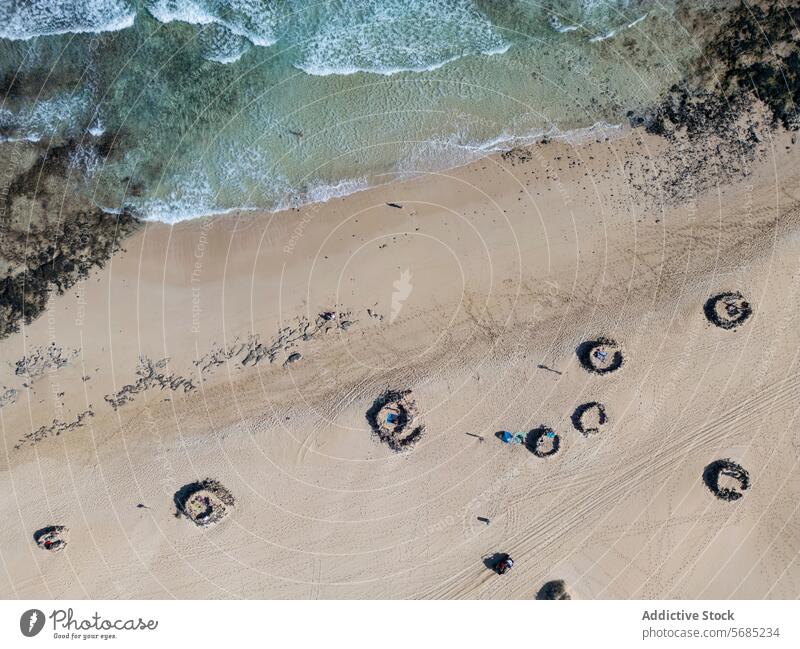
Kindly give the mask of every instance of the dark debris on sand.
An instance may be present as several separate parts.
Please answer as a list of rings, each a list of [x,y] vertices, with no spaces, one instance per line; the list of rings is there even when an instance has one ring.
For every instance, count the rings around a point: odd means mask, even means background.
[[[221,365],[230,363],[242,367],[254,367],[263,362],[273,363],[277,358],[286,355],[285,367],[304,358],[299,349],[304,345],[334,331],[346,331],[359,321],[351,319],[350,311],[324,311],[311,320],[305,316],[297,318],[293,323],[283,327],[271,338],[267,340],[255,333],[244,340],[236,340],[227,346],[215,345],[210,352],[193,362],[203,374],[211,372]]]
[[[79,355],[79,349],[65,350],[52,342],[48,347],[35,347],[15,363],[15,374],[34,380],[49,372],[57,370],[71,363]]]
[[[146,357],[141,357],[137,371],[138,379],[133,383],[127,384],[113,394],[105,395],[104,399],[115,411],[121,406],[133,401],[135,396],[151,388],[158,388],[162,390],[179,391],[186,393],[194,391],[197,387],[196,383],[190,378],[173,373],[167,373],[167,358],[154,361]]]

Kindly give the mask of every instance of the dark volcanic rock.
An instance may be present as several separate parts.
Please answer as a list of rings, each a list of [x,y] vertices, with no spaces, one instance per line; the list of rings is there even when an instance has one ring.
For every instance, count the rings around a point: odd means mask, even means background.
[[[669,141],[670,145],[664,160],[651,162],[653,167],[646,166],[644,173],[634,164],[632,178],[640,174],[649,179],[649,183],[634,183],[634,187],[662,202],[678,203],[722,182],[749,175],[751,161],[760,159],[769,152],[767,133],[777,127],[796,131],[800,126],[800,40],[797,24],[800,19],[800,4],[752,3],[748,2],[705,14],[691,3],[684,3],[685,14],[694,16],[683,21],[698,41],[705,43],[701,56],[680,83],[673,85],[660,101],[644,110],[627,114],[630,124]]]
[[[24,143],[3,146],[0,209],[0,339],[18,330],[20,322],[29,323],[42,313],[51,292],[62,293],[104,263],[119,247],[119,242],[136,228],[139,221],[131,214],[111,215],[103,212],[76,191],[70,178],[77,173],[72,167],[77,144],[70,142],[50,148]],[[95,154],[100,155],[109,153],[109,143],[99,140],[95,145]]]

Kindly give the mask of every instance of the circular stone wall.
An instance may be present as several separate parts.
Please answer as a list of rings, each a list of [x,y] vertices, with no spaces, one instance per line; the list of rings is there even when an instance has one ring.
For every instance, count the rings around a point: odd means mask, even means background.
[[[707,319],[714,325],[723,329],[730,330],[735,328],[746,321],[752,314],[752,309],[750,305],[739,292],[726,292],[711,296],[706,302],[704,306],[704,312]]]
[[[209,479],[205,480],[185,485],[175,494],[174,499],[178,516],[183,515],[197,526],[204,527],[217,523],[225,517],[234,506],[234,497],[217,481]]]
[[[583,342],[577,348],[576,353],[583,368],[592,373],[601,374],[609,373],[615,371],[621,367],[623,363],[623,355],[616,342],[610,339],[601,337],[597,339]]]

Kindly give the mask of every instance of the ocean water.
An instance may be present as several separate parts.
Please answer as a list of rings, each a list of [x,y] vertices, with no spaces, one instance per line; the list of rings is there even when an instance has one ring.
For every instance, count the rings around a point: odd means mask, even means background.
[[[338,196],[397,178],[454,165],[549,134],[581,133],[595,125],[610,127],[624,122],[626,111],[647,105],[679,78],[700,47],[677,22],[675,2],[635,0],[139,0],[4,0],[0,5],[0,147],[32,142],[74,145],[73,166],[80,188],[93,202],[112,213],[128,208],[147,218],[171,222],[234,209],[280,209]]]

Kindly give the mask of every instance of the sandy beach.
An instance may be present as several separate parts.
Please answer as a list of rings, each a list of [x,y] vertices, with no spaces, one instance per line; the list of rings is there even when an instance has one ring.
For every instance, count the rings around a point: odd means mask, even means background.
[[[0,597],[18,598],[532,598],[547,581],[562,579],[571,598],[795,598],[800,594],[797,399],[799,395],[798,157],[791,134],[775,130],[746,169],[729,177],[710,160],[703,174],[715,181],[691,199],[665,196],[647,168],[669,163],[669,142],[636,128],[578,142],[548,141],[446,172],[430,173],[320,204],[272,214],[245,212],[169,225],[146,222],[104,267],[49,301],[43,315],[0,343],[0,359],[6,368],[0,398],[2,507]],[[176,514],[175,494],[182,486],[206,479],[220,482],[234,499],[222,520],[203,528]],[[386,391],[404,392],[417,436],[397,451],[375,434],[365,414]],[[704,469],[723,458],[746,469],[750,482],[740,498],[725,502],[704,485]],[[742,294],[753,314],[728,330],[708,321],[703,304],[725,291]],[[599,337],[616,342],[623,364],[608,374],[585,371],[575,349]],[[556,434],[558,451],[543,457],[497,439],[496,432],[528,432],[544,425]],[[64,552],[41,552],[32,533],[52,525],[69,528]],[[501,579],[485,566],[494,553],[511,553],[516,568]],[[580,432],[580,406],[601,403],[604,416],[593,422],[591,409]]]

